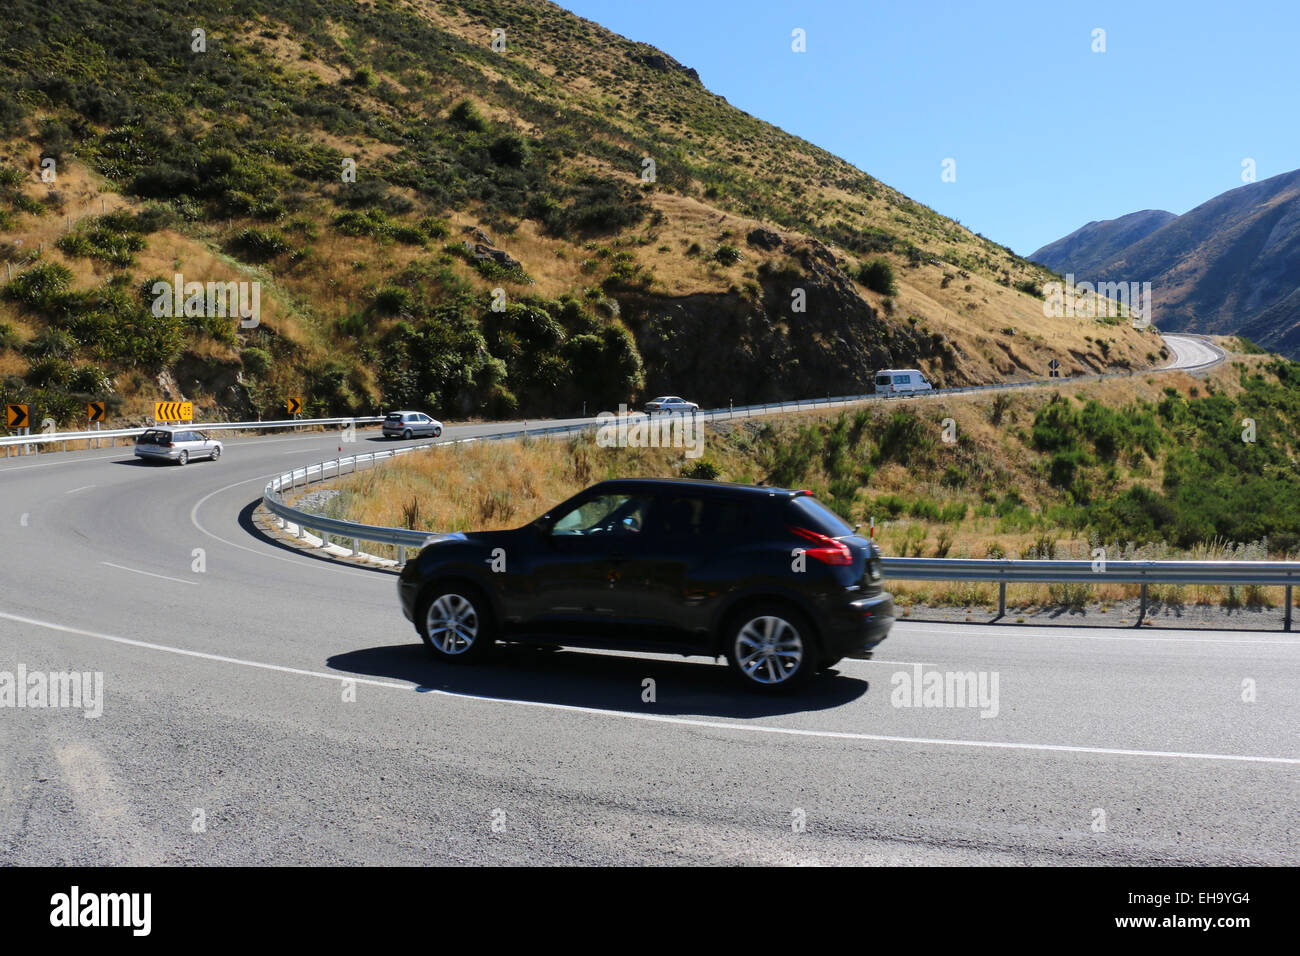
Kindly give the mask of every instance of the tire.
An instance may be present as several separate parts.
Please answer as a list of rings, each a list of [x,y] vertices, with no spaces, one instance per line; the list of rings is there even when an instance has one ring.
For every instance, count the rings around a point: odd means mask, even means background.
[[[211,460],[215,462],[220,458],[222,451],[220,447],[213,447],[211,455]]]
[[[186,465],[189,459],[188,451],[182,450],[179,454],[177,461],[178,465],[182,466]]]
[[[413,438],[413,431],[409,428],[403,431],[402,436],[404,440],[409,440]]]
[[[416,617],[417,627],[422,640],[434,658],[449,663],[465,663],[482,660],[490,651],[495,641],[495,625],[487,601],[477,589],[457,583],[432,586],[418,605]]]
[[[433,430],[432,437],[436,439],[441,437],[442,433],[442,427],[437,427]]]
[[[818,652],[812,625],[803,614],[787,605],[774,603],[752,605],[730,619],[724,635],[724,648],[731,669],[744,686],[755,691],[765,693],[779,693],[803,684],[817,668]]]

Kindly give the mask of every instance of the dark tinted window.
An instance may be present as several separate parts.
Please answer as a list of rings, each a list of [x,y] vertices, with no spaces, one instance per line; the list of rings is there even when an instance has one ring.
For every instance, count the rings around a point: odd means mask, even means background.
[[[717,498],[688,495],[670,495],[660,500],[650,518],[652,532],[672,540],[698,540],[717,541],[734,540],[745,536],[753,530],[752,509],[748,503]]]
[[[852,534],[854,530],[840,518],[812,497],[804,495],[791,499],[790,508],[795,515],[798,526],[832,537],[839,537]]]
[[[142,444],[152,444],[154,445],[165,444],[171,440],[170,433],[154,429],[146,431],[138,437],[137,443]]]

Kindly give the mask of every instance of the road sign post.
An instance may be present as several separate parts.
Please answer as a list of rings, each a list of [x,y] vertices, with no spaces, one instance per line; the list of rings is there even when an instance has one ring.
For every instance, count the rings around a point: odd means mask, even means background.
[[[188,423],[193,421],[193,402],[155,402],[154,418],[156,423]]]
[[[6,406],[6,419],[7,427],[15,429],[20,436],[30,435],[30,410],[28,404],[18,403],[11,403]],[[20,455],[29,454],[32,446],[23,444],[20,448]]]

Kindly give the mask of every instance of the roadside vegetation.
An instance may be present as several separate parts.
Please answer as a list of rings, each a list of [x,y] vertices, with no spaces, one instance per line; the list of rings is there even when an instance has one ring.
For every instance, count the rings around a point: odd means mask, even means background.
[[[1263,357],[1239,361],[1204,378],[1175,374],[1114,380],[1070,390],[1038,388],[1010,393],[919,399],[903,405],[875,404],[837,413],[807,412],[777,420],[738,420],[709,427],[704,456],[691,460],[679,449],[599,448],[592,437],[443,447],[344,479],[329,513],[368,523],[443,531],[518,527],[592,482],[612,477],[679,476],[808,488],[853,524],[871,525],[884,553],[898,556],[1088,558],[1100,546],[1110,558],[1300,559],[1300,363]],[[1137,586],[1016,586],[1008,589],[1012,605],[1105,603],[1136,596]],[[996,601],[996,585],[897,582],[902,602],[983,605]],[[1270,604],[1278,599],[1269,588],[1153,587],[1152,598],[1170,603]]]

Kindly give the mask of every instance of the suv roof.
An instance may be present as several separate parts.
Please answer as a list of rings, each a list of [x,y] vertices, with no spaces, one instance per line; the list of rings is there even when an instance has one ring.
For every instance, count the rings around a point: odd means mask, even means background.
[[[811,494],[805,490],[798,490],[696,479],[676,478],[628,478],[606,480],[591,486],[592,490],[598,489],[607,491],[660,490],[689,488],[698,489],[715,489],[730,493],[770,497],[780,497],[793,498]]]

